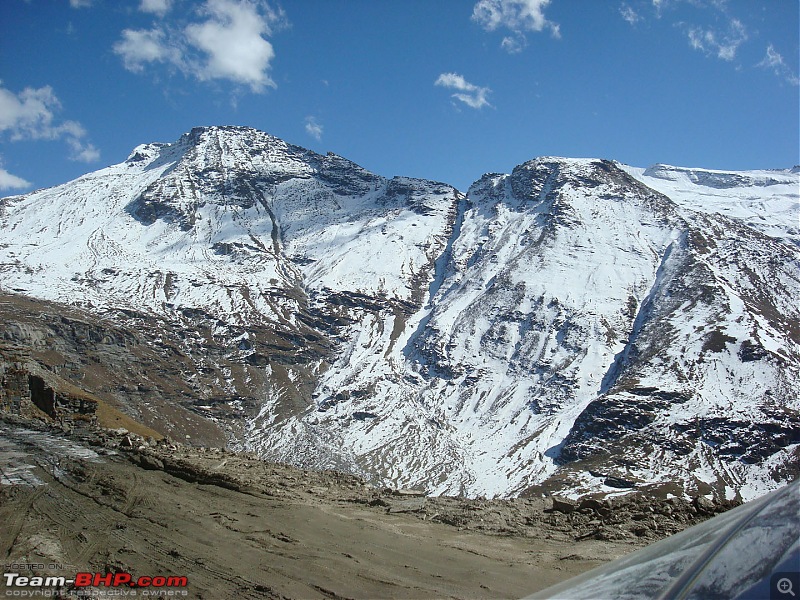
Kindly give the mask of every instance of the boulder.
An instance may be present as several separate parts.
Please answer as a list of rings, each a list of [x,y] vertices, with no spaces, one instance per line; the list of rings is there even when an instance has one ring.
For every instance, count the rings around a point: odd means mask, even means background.
[[[393,495],[407,497],[423,497],[428,494],[424,491],[411,489],[407,489],[398,489],[393,491]]]
[[[577,502],[567,498],[560,498],[555,496],[552,498],[553,504],[552,510],[566,514],[572,513],[579,508]]]
[[[611,487],[624,489],[629,488],[635,488],[636,484],[633,482],[620,477],[608,476],[604,481],[604,485]]]
[[[588,509],[592,510],[599,514],[606,514],[610,512],[610,508],[609,504],[605,501],[594,498],[585,498],[581,500],[579,507],[581,510]]]
[[[693,504],[697,511],[701,513],[711,513],[715,512],[715,504],[710,500],[703,496],[698,496],[693,499]]]
[[[149,470],[163,470],[164,466],[163,462],[158,458],[154,456],[147,454],[139,454],[139,463],[142,468]]]

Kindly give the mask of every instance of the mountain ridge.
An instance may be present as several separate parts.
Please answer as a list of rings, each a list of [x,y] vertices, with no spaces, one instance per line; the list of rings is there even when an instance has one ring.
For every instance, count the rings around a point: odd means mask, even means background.
[[[126,161],[64,185],[0,201],[0,220],[8,236],[0,258],[5,288],[49,300],[78,303],[103,317],[126,321],[119,309],[141,311],[186,333],[180,344],[197,371],[182,376],[207,381],[204,395],[239,416],[224,417],[232,445],[303,466],[344,469],[377,482],[421,486],[436,494],[516,495],[541,486],[609,493],[607,475],[637,484],[749,497],[769,489],[775,472],[797,472],[800,431],[792,388],[797,384],[800,349],[793,298],[800,290],[799,232],[791,223],[798,176],[788,171],[731,173],[663,166],[640,169],[605,160],[543,157],[519,165],[509,174],[485,174],[464,194],[447,184],[403,177],[385,179],[333,154],[322,156],[247,127],[195,128],[172,144],[138,145]],[[208,343],[221,348],[215,360],[203,355]],[[729,441],[740,435],[755,452]],[[728,432],[723,440],[710,434],[714,426]],[[644,451],[654,438],[660,440],[653,452]]]

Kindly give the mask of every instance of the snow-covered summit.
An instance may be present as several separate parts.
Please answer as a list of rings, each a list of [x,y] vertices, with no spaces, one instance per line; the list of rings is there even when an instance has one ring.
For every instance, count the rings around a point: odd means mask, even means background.
[[[718,213],[738,220],[771,236],[800,245],[800,173],[795,169],[739,171],[726,171],[680,167],[658,164],[645,169],[620,165],[620,167],[650,187],[663,193],[685,208],[707,213]]]
[[[673,181],[683,181],[702,186],[723,189],[727,189],[739,187],[763,187],[775,185],[798,184],[797,178],[791,176],[792,170],[775,170],[743,171],[739,172],[679,167],[662,164],[657,164],[644,170],[643,176]]]

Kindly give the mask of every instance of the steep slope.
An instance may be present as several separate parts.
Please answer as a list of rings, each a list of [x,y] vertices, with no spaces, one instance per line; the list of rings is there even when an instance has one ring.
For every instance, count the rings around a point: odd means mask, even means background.
[[[800,287],[800,255],[795,246],[777,241],[722,216],[687,215],[690,226],[652,290],[623,350],[618,355],[598,396],[577,419],[558,457],[563,464],[583,458],[595,471],[620,470],[636,480],[670,482],[680,489],[698,481],[710,484],[699,489],[750,498],[797,473],[800,456],[800,402],[796,393],[800,379],[800,313],[796,300]],[[590,484],[598,479],[586,471],[572,478]]]
[[[346,306],[364,299],[376,311],[402,315],[419,303],[432,265],[447,240],[459,194],[447,185],[406,178],[384,179],[336,155],[320,156],[253,129],[233,127],[196,128],[173,144],[150,144],[137,147],[126,161],[60,186],[2,200],[0,213],[4,236],[0,266],[5,290],[59,302],[76,304],[131,326],[185,331],[181,351],[191,357],[204,385],[203,399],[229,406],[235,412],[258,410],[268,394],[281,410],[291,412],[307,406],[317,373],[336,343],[338,330],[351,321]],[[215,370],[218,378],[209,385],[207,375]]]
[[[789,202],[797,173],[724,173],[659,166],[644,171],[601,160],[541,158],[520,165],[509,174],[485,175],[464,195],[446,184],[406,178],[383,179],[336,155],[321,156],[255,130],[231,127],[196,128],[173,144],[140,145],[126,161],[59,187],[0,200],[0,268],[3,290],[82,307],[119,325],[144,331],[143,341],[175,347],[183,390],[193,390],[198,400],[181,404],[221,424],[233,446],[303,466],[342,469],[397,486],[418,486],[437,494],[512,495],[540,490],[613,491],[617,485],[652,485],[664,490],[755,496],[798,472],[800,359],[799,311],[800,257]]]
[[[694,213],[638,182],[611,162],[544,158],[521,165],[510,175],[488,175],[474,185],[438,267],[427,306],[409,319],[395,344],[360,329],[360,347],[348,349],[320,381],[318,409],[274,427],[253,423],[246,442],[261,452],[288,460],[299,444],[309,464],[338,467],[429,489],[435,493],[496,494],[520,493],[534,484],[561,489],[613,491],[606,482],[679,482],[681,487],[752,496],[772,486],[787,463],[797,466],[798,400],[791,390],[798,380],[795,295],[800,271],[796,249],[723,217]],[[733,438],[747,432],[747,444],[760,443],[758,459],[717,448],[719,437]],[[691,429],[702,418],[707,429],[720,421],[714,438]],[[674,396],[689,399],[679,412]],[[614,407],[626,397],[625,411]],[[681,443],[682,454],[668,449]]]

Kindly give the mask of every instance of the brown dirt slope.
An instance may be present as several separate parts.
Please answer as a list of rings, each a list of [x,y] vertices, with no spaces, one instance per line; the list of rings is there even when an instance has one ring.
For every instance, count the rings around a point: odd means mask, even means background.
[[[10,417],[0,423],[0,554],[6,563],[63,563],[63,571],[44,571],[42,575],[74,575],[75,571],[128,572],[137,576],[175,575],[189,578],[188,598],[507,598],[524,596],[636,549],[653,537],[667,535],[667,522],[679,529],[716,511],[715,506],[675,503],[650,511],[643,500],[621,504],[555,503],[550,499],[522,499],[499,501],[433,498],[393,490],[372,488],[356,477],[334,472],[313,472],[265,462],[253,456],[149,441],[136,435],[102,430],[65,433]],[[632,531],[630,525],[646,529],[641,535]]]

